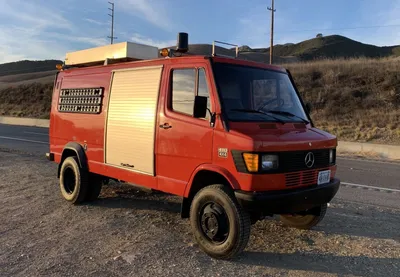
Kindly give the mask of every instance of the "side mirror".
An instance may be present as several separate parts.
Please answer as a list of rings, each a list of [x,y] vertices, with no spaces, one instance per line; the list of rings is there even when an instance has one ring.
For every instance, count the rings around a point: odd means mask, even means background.
[[[201,96],[195,96],[194,106],[193,115],[196,118],[205,118],[207,114],[207,97]]]
[[[306,112],[309,114],[310,114],[312,110],[312,106],[311,103],[307,102],[305,105]]]

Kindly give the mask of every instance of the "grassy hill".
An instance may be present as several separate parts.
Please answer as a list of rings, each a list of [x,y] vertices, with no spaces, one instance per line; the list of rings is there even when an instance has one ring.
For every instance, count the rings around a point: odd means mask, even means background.
[[[393,56],[400,56],[400,46],[392,46],[382,47],[366,44],[338,35],[332,35],[330,36],[310,39],[296,44],[290,43],[282,45],[274,45],[274,55],[281,57],[293,56],[297,57],[301,60],[311,60],[325,58],[345,58],[366,57],[375,58]],[[269,53],[269,48],[252,49],[247,46],[242,46],[242,50],[248,52]]]
[[[0,64],[0,76],[13,75],[18,74],[31,73],[56,70],[55,69],[57,64],[59,64],[63,62],[59,60],[30,61],[28,60],[22,60],[24,61],[19,61],[15,62]]]

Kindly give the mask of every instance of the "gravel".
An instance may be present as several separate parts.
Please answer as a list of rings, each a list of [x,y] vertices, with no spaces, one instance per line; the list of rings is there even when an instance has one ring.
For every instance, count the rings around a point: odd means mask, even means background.
[[[100,200],[91,204],[73,206],[63,200],[59,191],[55,164],[46,161],[41,157],[0,149],[0,272],[0,276],[281,276],[400,276],[400,210],[350,203],[335,199],[328,210],[326,218],[310,232],[284,227],[277,219],[268,219],[253,225],[249,244],[242,255],[231,261],[214,260],[200,251],[192,236],[189,221],[180,218],[179,197],[142,191],[130,185],[113,183],[103,188]]]

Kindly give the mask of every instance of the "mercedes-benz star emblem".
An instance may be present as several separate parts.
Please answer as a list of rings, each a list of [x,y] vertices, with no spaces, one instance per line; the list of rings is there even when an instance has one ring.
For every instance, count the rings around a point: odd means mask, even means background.
[[[305,163],[308,168],[309,168],[313,167],[315,160],[314,154],[311,152],[309,152],[305,157]]]

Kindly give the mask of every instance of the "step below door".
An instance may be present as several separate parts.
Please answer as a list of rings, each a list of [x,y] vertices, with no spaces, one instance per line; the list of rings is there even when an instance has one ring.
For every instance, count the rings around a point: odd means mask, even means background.
[[[114,71],[111,84],[110,95],[107,117],[107,121],[105,141],[105,163],[114,166],[151,175],[155,175],[154,154],[154,150],[156,115],[160,84],[162,70],[162,66],[155,67],[146,67]]]

